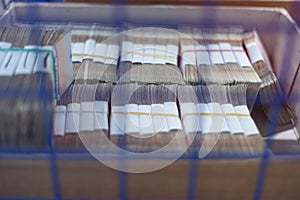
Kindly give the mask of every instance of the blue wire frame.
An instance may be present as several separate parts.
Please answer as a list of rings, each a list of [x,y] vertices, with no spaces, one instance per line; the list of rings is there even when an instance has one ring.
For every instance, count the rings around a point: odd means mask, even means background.
[[[43,150],[35,149],[28,149],[29,152],[39,153],[38,152],[46,154],[50,164],[52,184],[54,197],[52,198],[20,198],[4,197],[0,197],[0,200],[57,200],[61,199],[66,200],[71,200],[68,198],[62,198],[60,185],[59,172],[57,166],[57,153],[54,147],[52,140],[52,130],[51,119],[49,119],[50,114],[48,112],[46,108],[44,111],[44,119],[46,120],[47,140],[47,149],[41,149]],[[195,200],[195,194],[198,182],[200,181],[199,176],[199,162],[198,155],[195,154],[188,158],[189,162],[189,167],[187,193],[187,200]],[[257,175],[257,181],[255,190],[254,199],[257,200],[261,199],[262,194],[264,185],[265,178],[268,167],[270,156],[268,152],[266,146],[265,152],[262,156],[259,171]],[[128,199],[128,185],[127,174],[123,172],[119,172],[119,199]],[[121,25],[123,19],[126,19],[126,11],[121,8],[114,9],[115,13],[115,17],[113,21],[114,25]],[[275,115],[279,113],[280,104],[283,100],[282,98],[278,98],[273,100],[272,107],[272,114]],[[276,129],[275,125],[269,123],[268,128],[267,135],[270,136]],[[206,21],[205,22],[200,20],[203,24],[207,24],[207,23],[211,26],[217,25],[215,21],[213,15],[208,19],[212,19],[209,23]],[[49,0],[47,1],[37,0],[35,1],[22,1],[25,2],[64,2],[61,0]],[[284,51],[286,53],[284,63],[289,63],[289,50],[287,49]],[[111,3],[117,4],[122,3],[126,3],[126,0],[115,0]],[[35,19],[34,12],[36,11],[32,10],[32,12],[27,12],[33,14],[27,16],[29,20],[31,19]],[[267,139],[267,146],[272,147],[272,141]],[[218,0],[215,0],[209,3],[212,5],[217,4]],[[1,0],[2,2],[3,8],[6,8],[5,0]],[[280,80],[286,80],[287,77],[279,77]],[[125,162],[121,158],[120,165],[121,165]],[[102,198],[96,199],[92,198],[89,200],[99,200]],[[289,69],[282,67],[282,70],[289,70]],[[81,200],[82,198],[75,199],[71,198],[74,200]],[[33,26],[38,28],[38,24]],[[285,45],[287,47],[290,45]],[[39,37],[38,35],[35,37]]]

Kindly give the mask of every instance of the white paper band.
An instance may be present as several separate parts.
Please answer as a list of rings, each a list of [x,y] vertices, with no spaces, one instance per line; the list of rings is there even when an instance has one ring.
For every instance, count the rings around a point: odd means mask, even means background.
[[[113,135],[124,135],[125,133],[125,123],[126,115],[122,114],[118,114],[118,112],[124,113],[126,111],[124,106],[112,106],[111,111],[112,112],[110,122],[110,134]]]
[[[209,53],[208,52],[206,46],[202,45],[197,45],[196,48],[197,63],[198,67],[200,65],[211,65]]]
[[[64,136],[65,130],[66,114],[66,106],[56,106],[55,112],[54,123],[54,135],[60,136]]]
[[[149,105],[139,105],[138,108],[138,112],[145,113],[147,114],[145,114],[139,115],[139,123],[140,133],[143,134],[153,134],[154,132],[153,124],[152,120],[152,116],[150,115],[151,111],[151,106]]]
[[[257,129],[256,125],[251,116],[240,116],[238,117],[241,125],[244,131],[245,135],[257,135],[259,134],[259,130]],[[242,105],[240,106],[236,106],[235,109],[236,113],[239,114],[250,115],[248,108],[246,105]]]
[[[226,121],[231,133],[233,134],[242,133],[243,133],[243,129],[239,121],[239,120],[238,116],[232,116],[226,115]],[[232,104],[223,104],[222,107],[222,109],[225,114],[228,113],[235,113],[235,110]]]
[[[82,62],[83,58],[83,56],[73,56],[73,54],[77,54],[79,55],[84,54],[84,52],[85,44],[83,43],[73,43],[72,52],[72,62]]]
[[[93,58],[95,59],[93,59],[95,63],[96,62],[105,63],[105,58],[107,50],[107,44],[103,43],[97,43],[95,47],[94,55],[95,55],[97,56]]]
[[[224,63],[221,52],[220,51],[219,46],[216,44],[210,44],[209,43],[208,48],[210,55],[212,65],[213,64],[224,64]]]
[[[180,105],[181,116],[183,119],[184,116],[183,122],[184,129],[187,134],[191,133],[195,133],[196,132],[201,131],[200,122],[200,117],[196,115],[186,115],[188,116],[184,117],[186,114],[196,113],[198,112],[197,105],[194,103],[183,103],[181,104]]]
[[[164,116],[153,115],[152,118],[154,130],[155,133],[163,132],[167,132],[169,131],[167,122],[167,118],[168,117]],[[165,113],[164,106],[163,104],[152,104],[151,107],[151,113],[158,114]]]
[[[80,104],[78,103],[72,103],[67,105],[66,125],[65,129],[65,133],[79,133],[79,129],[80,115]]]
[[[133,56],[130,52],[134,51],[133,50],[133,43],[128,41],[123,41],[122,44],[122,48],[121,59],[120,61],[124,62],[126,61],[131,62],[132,60],[132,56]]]
[[[84,47],[84,54],[86,54],[89,56],[84,56],[83,59],[93,59],[93,57],[89,55],[95,54],[94,53],[94,49],[95,51],[96,44],[95,40],[91,39],[87,39],[89,40],[86,40]]]
[[[164,102],[164,107],[166,114],[175,115],[177,115],[177,117],[173,116],[167,116],[167,122],[169,130],[182,130],[182,127],[181,122],[179,118],[179,115],[177,106],[176,102]]]
[[[85,131],[93,131],[94,129],[94,103],[92,102],[81,102],[80,107],[80,123],[79,130],[80,132]]]
[[[107,58],[105,60],[105,64],[110,64],[117,65],[117,61],[119,56],[119,47],[120,46],[111,44],[107,46],[107,50],[106,55]]]
[[[220,50],[222,54],[223,58],[226,64],[227,63],[237,63],[236,58],[235,60],[235,56],[231,48],[231,45],[228,43],[219,43]]]
[[[252,67],[252,66],[243,48],[244,47],[234,46],[232,48],[234,52],[236,59],[237,60],[239,65],[242,67]]]
[[[94,130],[107,130],[109,129],[108,124],[108,102],[104,101],[95,101],[94,104],[94,110],[95,114],[94,119]]]
[[[253,64],[259,61],[264,61],[263,56],[259,48],[255,42],[251,42],[253,43],[249,43],[245,45],[247,49],[248,54],[250,58],[252,64]]]

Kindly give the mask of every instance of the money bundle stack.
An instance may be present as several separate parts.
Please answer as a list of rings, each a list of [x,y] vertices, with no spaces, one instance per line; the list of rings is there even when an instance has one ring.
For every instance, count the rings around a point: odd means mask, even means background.
[[[122,34],[122,45],[120,62],[118,67],[119,83],[123,83],[162,84],[185,84],[177,64],[178,50],[179,52],[178,41],[179,37],[177,32],[165,29],[143,28],[139,28],[137,29],[129,30]]]
[[[164,147],[168,151],[176,151],[186,148],[185,139],[182,130],[182,126],[179,118],[179,114],[176,102],[176,86],[172,85],[167,86],[161,85],[148,85],[127,84],[123,85],[116,85],[113,90],[112,99],[110,125],[110,137],[112,142],[130,151],[137,152],[145,152],[154,151]]]
[[[1,120],[0,143],[2,146],[13,147],[30,147],[37,146],[41,147],[47,144],[47,136],[50,136],[52,132],[52,122],[53,118],[52,114],[55,96],[59,93],[53,88],[57,87],[57,72],[55,53],[53,45],[64,35],[64,31],[60,31],[41,29],[37,29],[21,27],[0,27],[0,91],[1,95],[0,102],[0,116]]]
[[[119,32],[114,28],[101,28],[94,29],[88,30],[72,30],[72,59],[74,70],[74,75],[75,83],[83,83],[94,84],[100,82],[117,82],[117,64],[119,56],[119,38],[114,38],[111,36]]]
[[[287,103],[286,99],[283,93],[280,85],[276,76],[273,72],[272,68],[269,63],[268,58],[263,54],[262,49],[263,48],[257,33],[254,31],[244,34],[243,41],[252,64],[253,64],[254,68],[261,79],[262,80],[262,84],[260,88],[259,95],[259,99],[263,110],[268,118],[272,123],[282,125],[290,123],[296,123],[296,116],[294,112]],[[276,100],[273,102],[279,101],[277,105],[273,105],[269,100]],[[278,111],[276,113],[276,107],[279,107]]]
[[[243,84],[231,86],[210,85],[206,86],[201,85],[195,86],[179,86],[178,90],[181,118],[188,143],[192,143],[190,151],[199,153],[199,157],[211,156],[215,157],[238,156],[247,156],[260,155],[264,153],[265,147],[264,141],[251,116],[248,108],[246,104],[246,94],[247,86]]]
[[[180,65],[185,81],[193,85],[202,84],[200,85],[215,84],[226,85],[247,84],[247,103],[250,109],[251,110],[255,102],[261,84],[261,80],[253,68],[242,45],[242,35],[235,30],[227,29],[205,30],[201,30],[197,28],[185,27],[184,30],[187,35],[183,36],[180,41],[181,45],[180,53],[181,57],[181,65]],[[189,39],[191,36],[193,40]]]

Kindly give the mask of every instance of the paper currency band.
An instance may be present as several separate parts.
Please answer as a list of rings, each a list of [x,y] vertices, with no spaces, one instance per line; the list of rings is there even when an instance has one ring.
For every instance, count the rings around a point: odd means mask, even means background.
[[[233,113],[217,113],[205,112],[201,112],[199,113],[189,113],[182,115],[181,120],[184,121],[184,118],[188,116],[233,116],[242,117],[246,117],[250,116],[249,114]]]

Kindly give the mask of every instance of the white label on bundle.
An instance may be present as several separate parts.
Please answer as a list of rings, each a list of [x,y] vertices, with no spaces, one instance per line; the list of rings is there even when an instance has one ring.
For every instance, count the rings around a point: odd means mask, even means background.
[[[231,48],[231,45],[228,43],[219,43],[220,50],[223,56],[223,58],[226,64],[227,63],[237,63],[236,58],[235,60],[235,56]]]
[[[170,44],[168,44],[167,47],[166,56],[166,60],[165,62],[169,64],[176,65],[177,67],[177,61],[178,53],[179,49],[178,51],[178,46]]]
[[[11,47],[13,45],[10,43],[4,42],[0,42],[0,48],[5,49],[7,49]],[[2,65],[4,59],[6,55],[7,51],[0,51],[0,61],[1,65]],[[1,68],[2,66],[0,66]]]
[[[125,112],[126,111],[124,106],[112,106],[111,112],[112,112],[111,118],[110,121],[110,134],[113,135],[124,135],[125,133],[125,124],[126,114],[124,114]]]
[[[133,43],[128,41],[123,41],[122,44],[122,50],[121,57],[120,61],[124,62],[126,61],[131,62],[132,60],[133,53],[132,55],[133,49]]]
[[[170,116],[168,116],[167,117],[167,122],[169,130],[182,130],[182,127],[181,122],[179,118],[179,115],[177,106],[176,102],[164,102],[164,106],[166,114]],[[173,116],[170,115],[175,115]]]
[[[185,68],[185,65],[191,65],[196,66],[196,61],[195,46],[193,45],[183,45],[181,49],[181,68],[183,72]]]
[[[224,64],[224,63],[221,52],[220,51],[219,46],[216,44],[210,44],[209,43],[208,48],[209,51],[212,64]]]
[[[56,106],[55,112],[54,123],[54,135],[57,135],[64,136],[65,129],[66,113],[66,106]]]
[[[182,103],[181,105],[180,103],[181,117],[182,121],[183,119],[183,124],[185,132],[186,133],[194,133],[200,131],[201,131],[200,123],[199,119],[200,119],[198,114],[197,116],[198,110],[197,112],[197,107],[195,103]]]
[[[85,54],[87,55],[82,58],[85,59],[92,59],[94,58],[90,55],[94,54],[94,49],[95,51],[96,44],[95,40],[91,39],[87,39],[89,40],[86,40],[84,47],[84,54]]]
[[[80,115],[80,104],[78,103],[71,103],[67,105],[66,125],[65,130],[66,133],[79,133],[79,129]]]
[[[22,54],[22,52],[18,51],[11,51],[7,53],[5,58],[3,62],[2,63],[3,66],[0,69],[0,76],[12,76],[14,73],[17,67]]]
[[[80,107],[81,107],[80,112],[80,120],[79,131],[93,131],[94,129],[94,103],[92,102],[81,102]]]
[[[154,45],[150,44],[145,44],[144,47],[144,58],[143,63],[148,64],[152,64],[154,63],[155,47]]]
[[[109,44],[107,47],[106,57],[107,57],[105,61],[105,64],[110,64],[117,65],[117,61],[119,56],[119,46],[117,45]]]
[[[83,58],[82,54],[84,54],[84,52],[85,44],[83,43],[73,43],[72,54],[72,62],[82,62]]]
[[[94,114],[95,112],[94,121],[94,130],[107,130],[109,129],[108,124],[108,103],[105,101],[95,101],[94,104]]]
[[[12,44],[8,42],[0,42],[0,48],[4,49],[11,48]]]
[[[155,45],[155,51],[154,64],[163,64],[164,66],[165,62],[166,50],[166,46],[164,45]]]
[[[103,43],[97,43],[95,49],[94,54],[95,56],[93,60],[95,61],[93,62],[99,62],[104,63],[105,61],[106,54],[107,48],[107,44]]]
[[[235,110],[237,114],[246,115],[244,116],[240,116],[238,117],[241,125],[244,131],[245,135],[257,135],[259,134],[259,130],[258,130],[254,121],[250,115],[248,108],[246,105],[240,105],[242,106],[237,106],[236,105]]]
[[[153,117],[152,118],[154,130],[155,133],[163,132],[167,132],[169,131],[167,122],[167,118],[166,116],[162,116],[165,114],[164,105],[162,104],[152,104],[151,107],[151,114],[155,114],[151,116]],[[164,114],[162,115],[160,116],[159,114]]]
[[[47,61],[46,63],[48,56],[51,57],[50,53],[46,52],[38,52],[37,54],[37,58],[35,63],[33,72],[35,73],[37,72],[50,73],[51,71],[51,67],[49,66],[47,66]]]
[[[23,52],[17,67],[15,74],[32,74],[33,70],[36,60],[37,56],[37,52],[36,51],[30,52],[25,52],[25,51]],[[31,45],[27,45],[29,46],[26,46],[23,48],[28,50],[31,49],[37,49],[37,46]]]
[[[151,110],[151,106],[149,105],[139,105],[138,108],[138,112],[142,113],[146,113],[144,114],[140,114],[139,117],[139,123],[140,133],[143,134],[153,134],[154,132],[153,124],[151,114],[150,116]]]
[[[259,61],[264,61],[262,54],[259,48],[256,43],[257,42],[254,42],[246,44],[247,51],[249,56],[252,63],[253,64]]]
[[[221,107],[226,116],[225,117],[227,124],[232,134],[243,133],[243,130],[241,125],[237,116],[231,115],[236,113],[234,108],[232,104],[223,104]]]
[[[127,114],[126,115],[126,119],[125,130],[127,134],[135,133],[139,133],[139,116],[136,114],[129,114],[127,113],[133,112],[135,113],[138,112],[138,105],[136,104],[126,104],[125,107]]]
[[[232,48],[236,57],[236,59],[241,67],[250,67],[252,66],[243,48],[244,47],[234,46]]]
[[[222,132],[230,132],[230,130],[226,122],[225,116],[223,112],[220,104],[218,103],[208,103],[208,107],[210,111],[213,115],[212,121],[213,119],[212,127],[212,131],[213,129],[215,133]],[[217,115],[214,115],[215,114]]]
[[[211,115],[207,115],[204,113],[210,113],[210,111],[207,104],[202,103],[198,103],[200,104],[197,104],[198,112],[201,113],[200,118],[200,126],[203,134],[211,133],[212,117]]]
[[[143,45],[141,44],[135,44],[134,43],[133,48],[132,63],[143,63]]]
[[[196,57],[198,67],[200,65],[211,65],[210,57],[208,52],[206,46],[202,45],[197,45],[196,48]]]

